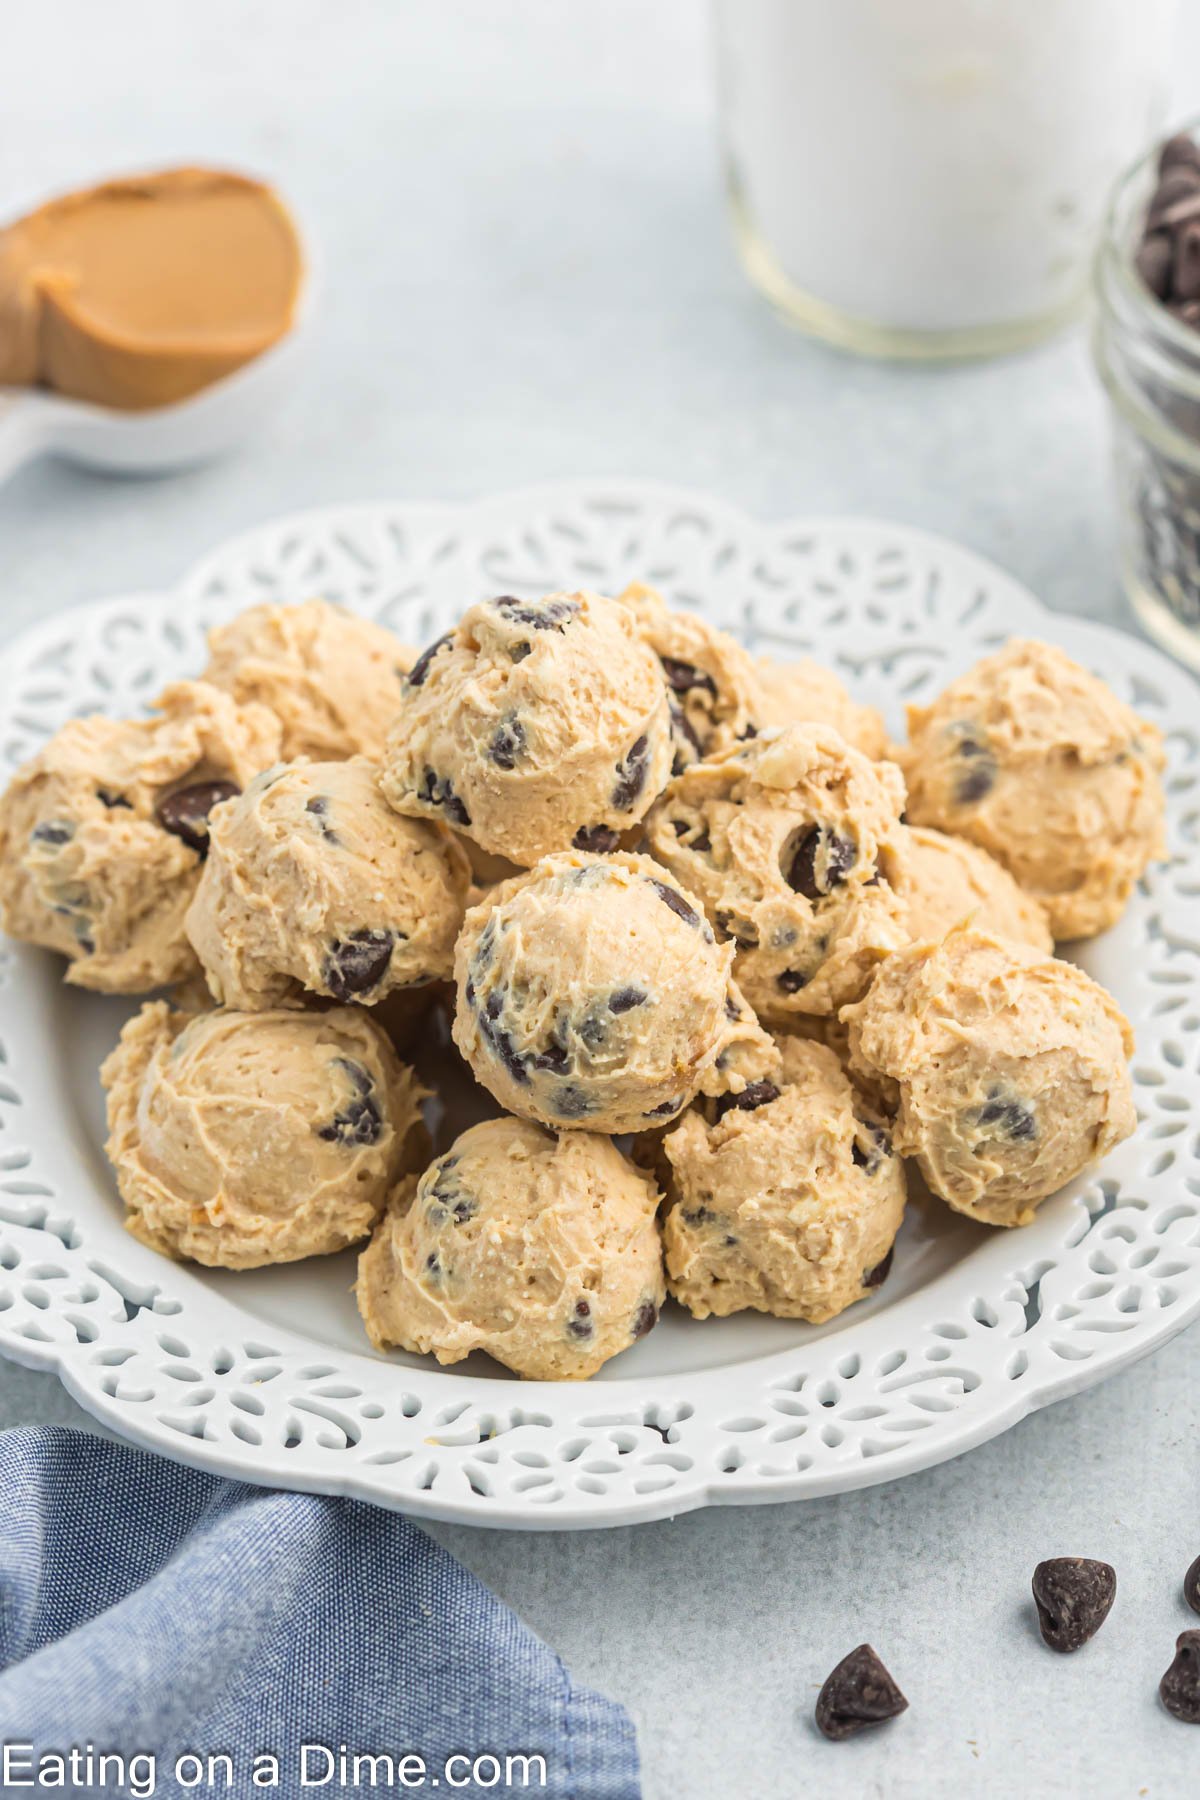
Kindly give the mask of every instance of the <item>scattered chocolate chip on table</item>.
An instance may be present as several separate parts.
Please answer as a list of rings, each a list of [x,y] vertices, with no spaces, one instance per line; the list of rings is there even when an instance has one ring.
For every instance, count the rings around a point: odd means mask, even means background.
[[[1091,1639],[1102,1626],[1112,1607],[1116,1592],[1116,1576],[1111,1564],[1087,1558],[1064,1557],[1042,1561],[1035,1569],[1032,1586],[1042,1637],[1049,1647],[1060,1653],[1072,1653]]]
[[[823,1735],[833,1741],[840,1741],[865,1729],[888,1721],[907,1709],[908,1701],[872,1647],[862,1643],[840,1661],[823,1684],[815,1708],[816,1723]]]
[[[1172,1715],[1184,1722],[1200,1724],[1200,1630],[1188,1629],[1178,1635],[1174,1659],[1160,1681],[1159,1692],[1163,1704]]]

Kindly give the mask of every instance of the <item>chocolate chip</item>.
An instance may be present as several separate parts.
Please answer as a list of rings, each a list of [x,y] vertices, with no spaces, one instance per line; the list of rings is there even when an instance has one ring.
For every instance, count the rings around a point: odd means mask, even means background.
[[[1200,177],[1200,146],[1186,133],[1178,133],[1169,138],[1163,145],[1159,155],[1158,167],[1160,174],[1164,174],[1169,170],[1177,167],[1192,168]]]
[[[346,939],[336,939],[331,942],[322,969],[323,984],[332,997],[343,1002],[368,991],[380,984],[388,969],[397,934],[389,930],[372,928],[352,932]]]
[[[465,805],[455,792],[452,780],[448,777],[439,778],[434,770],[426,764],[423,770],[421,787],[417,790],[416,798],[428,804],[441,808],[446,816],[465,828],[471,824],[470,816]]]
[[[594,1326],[591,1316],[590,1303],[585,1299],[580,1299],[576,1303],[572,1313],[567,1321],[566,1328],[568,1334],[580,1341],[586,1341],[594,1335]]]
[[[497,989],[489,995],[482,1013],[476,1008],[481,1037],[493,1056],[501,1062],[515,1083],[521,1086],[529,1086],[531,1081],[524,1054],[518,1050],[511,1032],[499,1022],[503,1009],[503,997]],[[474,1003],[474,993],[468,989],[468,1003]]]
[[[858,846],[852,839],[844,837],[824,826],[814,826],[800,839],[784,872],[789,887],[814,903],[828,895],[833,888],[844,883],[846,873],[857,860]]]
[[[1106,1562],[1077,1557],[1061,1557],[1040,1562],[1034,1571],[1032,1587],[1042,1637],[1049,1647],[1060,1653],[1072,1653],[1093,1637],[1106,1619],[1115,1599],[1116,1579],[1114,1568]]]
[[[1148,206],[1145,228],[1148,232],[1177,225],[1195,216],[1200,209],[1200,171],[1186,166],[1178,165],[1168,169],[1161,177]]]
[[[565,1083],[556,1089],[552,1103],[555,1114],[562,1119],[577,1119],[585,1116],[594,1110],[594,1100],[582,1087],[572,1083]]]
[[[702,758],[703,752],[700,738],[683,708],[673,694],[668,693],[668,702],[672,733],[677,743],[677,749],[672,768],[673,775],[681,775],[689,760]],[[684,746],[691,752],[691,758],[685,755]]]
[[[671,821],[671,825],[677,838],[683,838],[691,829],[691,825],[685,820],[676,819]]]
[[[1173,255],[1172,242],[1169,234],[1164,231],[1150,233],[1144,239],[1135,256],[1135,266],[1145,285],[1160,299],[1166,299],[1169,293]]]
[[[695,666],[683,660],[663,655],[660,660],[669,687],[676,693],[686,693],[698,688],[706,690],[716,699],[717,693],[716,684],[712,677]]]
[[[862,1643],[840,1661],[823,1684],[815,1707],[815,1717],[818,1728],[826,1738],[838,1742],[866,1728],[890,1720],[906,1710],[908,1702],[871,1646]]]
[[[718,1120],[731,1110],[750,1112],[768,1104],[779,1098],[780,1089],[767,1078],[750,1083],[738,1094],[727,1093],[719,1096],[715,1103],[715,1115]]]
[[[336,845],[340,843],[338,834],[329,821],[330,802],[326,796],[313,796],[305,803],[305,813],[316,820],[320,834],[327,842]]]
[[[649,759],[649,745],[647,735],[642,735],[634,743],[622,761],[616,765],[616,780],[611,795],[611,804],[617,811],[625,811],[631,808],[645,786]]]
[[[97,796],[105,807],[111,810],[116,809],[132,810],[132,803],[123,795],[104,789],[97,789]]]
[[[241,790],[233,783],[226,780],[196,783],[167,795],[159,803],[155,814],[166,831],[178,837],[190,848],[202,855],[207,852],[209,840],[208,815],[216,805],[237,796]]]
[[[530,601],[522,601],[512,596],[500,596],[490,603],[510,621],[538,630],[563,630],[567,622],[579,613],[579,603],[572,599],[553,597]]]
[[[994,1135],[1003,1135],[1015,1141],[1029,1141],[1037,1136],[1037,1126],[1034,1114],[1028,1105],[1017,1097],[1007,1096],[999,1089],[992,1089],[983,1105],[975,1111],[976,1125],[996,1128]]]
[[[34,827],[30,835],[30,843],[56,848],[66,844],[74,837],[76,828],[72,821],[59,819],[41,822]]]
[[[667,1117],[673,1115],[682,1109],[685,1099],[681,1096],[666,1101],[647,1111],[643,1116],[648,1119]]]
[[[809,977],[804,971],[793,969],[781,971],[777,978],[776,984],[784,993],[795,993],[806,987]]]
[[[893,1263],[894,1247],[889,1249],[886,1255],[877,1265],[864,1273],[863,1278],[863,1288],[869,1290],[881,1286],[888,1277]]]
[[[687,847],[693,852],[700,855],[705,855],[711,852],[711,837],[707,831],[702,831]]]
[[[1197,1557],[1189,1567],[1184,1578],[1183,1593],[1185,1601],[1194,1612],[1200,1613],[1200,1557]]]
[[[865,1147],[856,1139],[852,1146],[852,1159],[855,1165],[863,1169],[869,1176],[875,1174],[892,1153],[892,1144],[890,1134],[879,1125],[859,1121],[869,1140]]]
[[[1174,238],[1171,286],[1172,298],[1179,303],[1200,299],[1200,219],[1195,219],[1183,226]]]
[[[656,1324],[659,1316],[658,1308],[654,1301],[647,1299],[639,1307],[634,1316],[631,1327],[631,1336],[635,1342],[649,1334]]]
[[[540,1071],[558,1073],[566,1071],[570,1065],[570,1054],[562,1043],[556,1043],[533,1056],[533,1066]]]
[[[636,986],[630,985],[615,989],[609,997],[608,1004],[609,1012],[619,1015],[645,1004],[649,997],[645,990]]]
[[[668,884],[656,879],[648,877],[650,884],[656,891],[665,904],[683,921],[693,927],[698,927],[700,922],[698,915],[693,907],[678,890]]]
[[[382,1116],[374,1098],[369,1095],[358,1095],[328,1123],[317,1130],[317,1136],[326,1141],[332,1141],[344,1146],[369,1146],[378,1142],[383,1130]]]
[[[526,640],[522,640],[508,647],[509,659],[514,663],[519,663],[532,653],[532,644]]]
[[[526,733],[522,723],[517,717],[509,716],[498,726],[491,739],[488,751],[491,761],[502,770],[511,771],[524,756],[526,748]]]
[[[572,846],[578,850],[594,854],[609,854],[617,848],[619,838],[616,829],[603,825],[579,827],[572,839]]]
[[[962,806],[975,804],[984,798],[994,787],[996,778],[994,766],[989,763],[981,763],[962,774],[955,784],[954,793],[955,803]]]
[[[438,1252],[434,1251],[427,1254],[425,1265],[425,1272],[434,1279],[439,1279],[443,1274],[443,1266]]]
[[[441,650],[452,643],[453,633],[446,633],[425,649],[417,659],[407,677],[407,684],[410,688],[421,687],[427,678],[432,662]]]
[[[1176,1641],[1176,1653],[1172,1663],[1160,1681],[1159,1692],[1163,1705],[1174,1716],[1184,1722],[1200,1724],[1200,1630],[1190,1629],[1179,1634]]]

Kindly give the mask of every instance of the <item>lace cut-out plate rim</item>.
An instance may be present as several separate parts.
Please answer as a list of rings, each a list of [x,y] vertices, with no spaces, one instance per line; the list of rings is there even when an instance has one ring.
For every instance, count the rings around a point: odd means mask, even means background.
[[[463,505],[352,505],[297,515],[243,534],[204,559],[172,594],[127,596],[49,617],[8,649],[0,679],[0,745],[9,768],[73,712],[138,710],[170,677],[202,667],[204,629],[248,603],[325,592],[425,644],[477,593],[649,581],[762,650],[826,660],[859,696],[885,706],[897,732],[903,701],[929,697],[954,673],[1013,633],[1044,635],[1093,667],[1168,732],[1172,859],[1144,881],[1123,924],[1081,958],[1116,991],[1137,1029],[1138,1134],[1018,1233],[980,1235],[962,1261],[777,1348],[716,1363],[665,1374],[646,1359],[656,1334],[584,1386],[525,1384],[333,1349],[325,1339],[271,1323],[191,1270],[156,1258],[121,1232],[102,1157],[72,1129],[56,1079],[57,973],[40,954],[9,946],[0,961],[0,1349],[28,1365],[56,1370],[75,1399],[118,1434],[240,1480],[353,1495],[429,1517],[534,1529],[631,1523],[714,1503],[809,1497],[899,1477],[959,1453],[1145,1354],[1200,1314],[1200,1138],[1189,1122],[1200,1099],[1200,742],[1192,679],[1147,645],[1104,627],[1049,613],[1014,581],[970,552],[910,528],[844,518],[759,525],[711,497],[655,484],[591,481],[553,484]]]

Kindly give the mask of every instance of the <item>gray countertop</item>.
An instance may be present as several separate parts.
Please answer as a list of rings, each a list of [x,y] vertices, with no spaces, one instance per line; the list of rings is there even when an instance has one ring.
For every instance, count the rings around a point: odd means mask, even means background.
[[[794,337],[747,291],[733,258],[721,202],[703,10],[689,0],[565,7],[560,1],[390,0],[208,0],[203,9],[63,0],[8,22],[0,216],[54,188],[117,168],[194,156],[262,169],[294,199],[320,251],[322,290],[311,359],[292,398],[242,453],[212,468],[158,483],[113,482],[45,462],[0,489],[0,624],[6,636],[49,610],[104,593],[163,585],[230,532],[303,505],[378,497],[451,498],[567,473],[647,476],[708,487],[762,516],[856,510],[940,529],[1007,565],[1055,607],[1129,624],[1115,581],[1103,407],[1080,333],[1018,359],[942,371],[855,363]],[[816,1503],[710,1512],[607,1534],[520,1536],[438,1527],[436,1534],[558,1649],[575,1674],[627,1703],[639,1728],[648,1797],[824,1792],[831,1795],[1170,1795],[1195,1789],[1200,1740],[1157,1707],[1155,1685],[1189,1616],[1178,1594],[1183,1571],[1199,1550],[1200,1398],[1193,1333],[1099,1389],[1049,1410],[967,1457],[901,1483]],[[1118,1567],[1120,1597],[1104,1633],[1078,1658],[1056,1658],[1039,1645],[1028,1596],[1033,1563],[1067,1552],[1105,1557]],[[817,1685],[838,1657],[868,1637],[910,1696],[910,1712],[884,1733],[829,1747],[810,1725]],[[51,1379],[0,1364],[0,1423],[87,1420]],[[1174,116],[1200,104],[1200,28],[1187,0]]]

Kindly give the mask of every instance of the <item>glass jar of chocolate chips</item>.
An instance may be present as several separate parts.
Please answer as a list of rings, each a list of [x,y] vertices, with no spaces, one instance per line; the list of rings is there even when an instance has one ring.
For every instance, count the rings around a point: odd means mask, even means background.
[[[1177,134],[1143,158],[1118,182],[1097,261],[1098,310],[1094,343],[1096,362],[1112,404],[1124,581],[1132,603],[1147,630],[1176,655],[1200,669],[1200,131],[1199,127]]]

